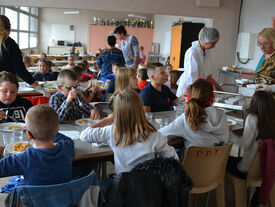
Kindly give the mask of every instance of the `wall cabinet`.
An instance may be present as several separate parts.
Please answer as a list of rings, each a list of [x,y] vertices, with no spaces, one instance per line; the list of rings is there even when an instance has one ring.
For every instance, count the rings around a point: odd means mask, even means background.
[[[185,23],[174,25],[172,26],[171,39],[170,60],[170,64],[174,66],[172,67],[177,70],[184,67],[184,56],[186,51],[190,46],[191,48],[191,43],[196,40],[198,40],[198,35],[200,30],[204,27],[204,23],[195,23],[183,22]]]

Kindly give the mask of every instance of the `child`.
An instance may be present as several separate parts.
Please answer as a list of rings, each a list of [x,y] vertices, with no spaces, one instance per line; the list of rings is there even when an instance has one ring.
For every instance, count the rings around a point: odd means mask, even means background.
[[[26,185],[49,185],[63,183],[70,181],[72,177],[72,162],[74,158],[74,142],[69,138],[61,134],[58,134],[59,127],[57,114],[51,107],[40,105],[36,105],[27,112],[26,119],[26,129],[31,141],[35,144],[35,147],[28,147],[24,152],[15,154],[0,160],[0,177],[6,176],[23,175]]]
[[[167,75],[173,70],[173,66],[170,64],[166,64],[164,67],[165,71]]]
[[[181,72],[180,71],[172,70],[174,71],[170,71],[168,75],[168,81],[164,84],[167,86],[168,86],[173,93],[176,94],[177,88],[178,88],[177,83],[178,80],[181,74]]]
[[[79,91],[78,91],[81,95],[84,100],[88,103],[92,101],[95,97],[98,91],[99,93],[100,91],[100,90],[98,86],[93,86],[92,81],[93,80],[90,80],[88,85],[87,88],[85,88],[82,92],[79,88]],[[77,73],[78,77],[78,83],[80,83],[83,76],[84,70],[83,68],[77,66],[73,66],[75,67],[72,67],[72,70]],[[92,91],[92,93],[90,93],[90,89],[93,88]]]
[[[141,98],[143,102],[145,112],[149,112],[168,111],[173,109],[172,106],[177,104],[178,101],[182,101],[185,99],[184,96],[182,96],[178,98],[174,95],[168,87],[164,85],[166,81],[166,74],[162,64],[160,63],[154,63],[149,66],[147,70],[148,75],[152,83],[148,83],[143,89],[140,93]]]
[[[75,66],[75,62],[74,64],[75,59],[73,55],[68,56],[68,60],[67,58],[68,62],[68,65],[67,63],[66,68],[70,68],[74,66]]]
[[[227,170],[233,174],[242,178],[246,178],[247,173],[250,165],[253,159],[258,148],[258,142],[265,139],[274,139],[275,131],[275,102],[272,96],[269,92],[265,91],[256,91],[252,98],[248,111],[248,114],[245,120],[243,136],[241,137],[233,137],[233,142],[243,147],[244,147],[244,154],[242,158],[236,158],[230,157],[227,166]]]
[[[35,80],[38,81],[50,81],[55,80],[55,78],[53,74],[49,72],[49,64],[47,60],[42,58],[41,60],[40,58],[37,64],[37,71],[36,73],[32,75]]]
[[[138,81],[138,89],[141,91],[147,84],[148,83],[147,80],[148,79],[147,70],[146,68],[143,68],[139,70],[138,71],[137,77]]]
[[[17,121],[22,122],[27,112],[32,106],[31,102],[29,100],[22,98],[16,94],[18,94],[18,88],[19,86],[17,78],[14,74],[9,72],[4,71],[0,73],[0,122],[13,122],[13,120],[9,117],[14,117]]]
[[[99,117],[99,113],[91,106],[83,100],[83,99],[80,94],[77,94],[78,82],[78,77],[76,73],[72,70],[70,69],[69,69],[61,71],[58,75],[57,81],[58,83],[58,89],[59,91],[50,97],[49,105],[53,107],[56,111],[59,117],[60,122],[61,121],[68,120],[75,120],[81,118],[83,114],[87,117],[88,115],[92,119],[98,119]]]
[[[88,62],[85,60],[84,60],[82,61],[81,62],[77,64],[77,66],[83,68],[84,72],[83,71],[81,82],[84,82],[89,80],[95,77],[91,74],[89,74],[87,73],[88,67],[89,69]]]
[[[141,60],[141,63],[144,64],[145,64],[146,60],[146,55],[144,53],[144,48],[145,47],[141,46],[140,45],[139,56]]]
[[[166,138],[162,136],[146,118],[142,107],[142,103],[137,93],[134,90],[126,89],[117,94],[115,101],[114,114],[114,122],[112,125],[101,128],[94,128],[94,126],[89,127],[82,132],[80,136],[80,139],[85,142],[98,143],[104,143],[109,145],[114,153],[115,167],[117,175],[122,172],[128,172],[139,163],[154,158],[158,154],[165,157],[173,157],[178,159],[175,149],[167,144]]]
[[[229,129],[226,116],[223,111],[212,106],[214,97],[212,84],[206,79],[199,79],[191,85],[188,94],[188,101],[185,107],[185,112],[171,123],[158,131],[165,136],[179,136],[185,138],[185,147],[187,148],[190,146],[213,146],[216,144],[228,143],[229,135]]]

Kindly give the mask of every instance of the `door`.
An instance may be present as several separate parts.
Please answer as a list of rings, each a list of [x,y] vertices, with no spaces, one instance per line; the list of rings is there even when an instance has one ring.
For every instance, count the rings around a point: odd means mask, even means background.
[[[170,64],[173,66],[174,70],[178,70],[179,69],[180,61],[181,44],[182,34],[182,25],[174,25],[176,26],[172,26],[171,41],[170,58]]]

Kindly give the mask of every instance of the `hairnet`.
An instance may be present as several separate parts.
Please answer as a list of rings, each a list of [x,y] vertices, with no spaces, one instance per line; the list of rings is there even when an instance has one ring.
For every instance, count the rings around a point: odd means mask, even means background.
[[[219,40],[219,33],[216,28],[210,27],[205,27],[201,29],[199,33],[199,37],[198,37],[200,42],[205,43],[213,42],[214,41]]]

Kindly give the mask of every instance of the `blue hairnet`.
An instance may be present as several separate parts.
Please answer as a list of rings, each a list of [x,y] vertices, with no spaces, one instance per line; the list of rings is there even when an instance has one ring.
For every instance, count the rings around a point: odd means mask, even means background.
[[[199,33],[199,41],[203,43],[207,43],[212,42],[218,40],[219,40],[219,34],[218,30],[212,27],[205,27],[201,29]]]

